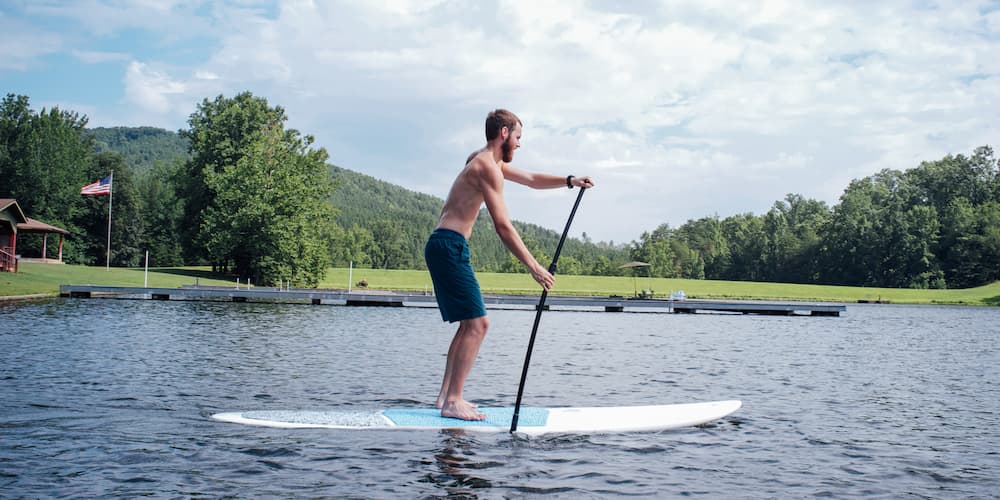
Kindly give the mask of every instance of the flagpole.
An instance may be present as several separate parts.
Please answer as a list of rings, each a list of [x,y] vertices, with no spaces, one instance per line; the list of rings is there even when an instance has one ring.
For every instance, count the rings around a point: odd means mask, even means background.
[[[110,255],[111,233],[112,208],[113,204],[113,169],[110,174],[109,189],[109,199],[108,222],[107,236],[106,257],[106,271],[109,271],[110,267]]]

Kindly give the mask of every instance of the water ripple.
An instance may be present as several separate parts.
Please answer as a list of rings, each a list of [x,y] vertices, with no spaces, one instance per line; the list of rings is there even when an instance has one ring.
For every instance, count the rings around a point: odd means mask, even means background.
[[[0,416],[0,486],[4,497],[322,497],[493,498],[535,496],[602,498],[610,496],[705,497],[990,497],[1000,490],[1000,388],[999,337],[991,333],[1000,319],[997,308],[852,306],[842,318],[811,318],[550,312],[543,317],[526,388],[525,405],[606,406],[742,399],[745,407],[725,420],[679,431],[606,435],[513,436],[442,431],[389,431],[283,430],[211,422],[210,414],[230,410],[338,409],[346,411],[425,406],[433,403],[452,330],[432,309],[383,309],[289,305],[58,299],[0,307],[0,397],[6,402]],[[482,404],[503,405],[513,403],[533,311],[493,311],[492,327],[467,387],[467,397]]]

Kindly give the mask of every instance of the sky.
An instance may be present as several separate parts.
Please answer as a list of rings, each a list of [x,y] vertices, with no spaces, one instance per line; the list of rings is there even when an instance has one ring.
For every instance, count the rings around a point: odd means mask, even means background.
[[[1000,146],[1000,1],[646,1],[564,0],[508,1],[386,0],[356,1],[6,0],[0,3],[0,90],[29,96],[34,110],[57,107],[87,115],[90,126],[153,126],[171,130],[188,129],[187,120],[202,100],[248,91],[287,111],[287,125],[313,137],[330,154],[330,163],[443,199],[469,153],[485,144],[484,118],[492,108],[510,108],[524,121],[523,135],[513,165],[529,171],[593,177],[597,185],[583,199],[570,235],[619,244],[634,241],[665,223],[675,228],[694,218],[764,213],[790,193],[834,205],[850,182],[887,168],[903,170],[953,154],[971,154],[977,146]],[[534,190],[509,182],[504,191],[512,218],[562,231],[577,192],[564,189]]]

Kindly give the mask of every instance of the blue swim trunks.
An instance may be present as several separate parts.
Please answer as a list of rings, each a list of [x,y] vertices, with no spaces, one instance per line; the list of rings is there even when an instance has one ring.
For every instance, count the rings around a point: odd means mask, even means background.
[[[486,312],[479,285],[471,265],[469,244],[462,234],[446,229],[436,229],[429,238],[425,247],[425,259],[433,284],[437,302],[443,321],[453,322],[485,316]]]

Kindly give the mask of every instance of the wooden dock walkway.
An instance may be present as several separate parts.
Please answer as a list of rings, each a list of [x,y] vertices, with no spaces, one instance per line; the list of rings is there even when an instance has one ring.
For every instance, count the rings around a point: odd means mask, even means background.
[[[178,288],[157,288],[91,285],[60,285],[60,297],[89,298],[95,297],[128,299],[171,300],[196,300],[207,301],[305,303],[317,305],[369,306],[374,307],[436,307],[434,295],[424,293],[359,291],[304,289],[284,289],[264,287],[230,287],[186,286]],[[657,299],[632,299],[613,297],[550,296],[546,300],[546,310],[580,310],[614,312],[695,313],[702,312],[793,316],[837,316],[846,311],[846,305],[800,302],[777,303],[761,301],[722,301],[693,299],[681,300]],[[536,309],[539,297],[526,295],[498,295],[484,294],[484,301],[488,309]]]

